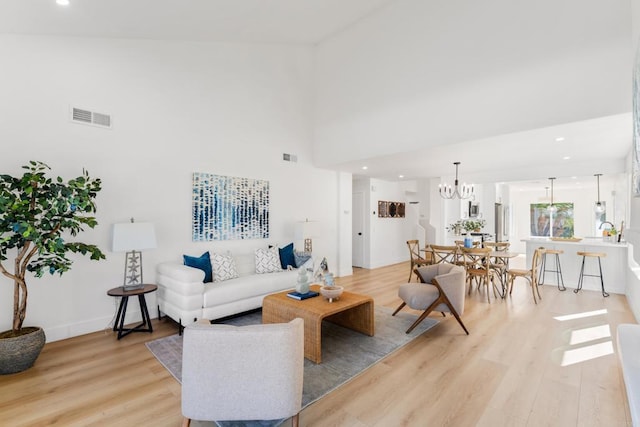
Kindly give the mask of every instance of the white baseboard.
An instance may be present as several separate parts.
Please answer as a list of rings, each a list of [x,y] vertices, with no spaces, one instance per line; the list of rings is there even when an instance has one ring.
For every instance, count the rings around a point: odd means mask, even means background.
[[[48,343],[99,331],[103,331],[107,334],[112,334],[116,339],[116,334],[113,330],[113,323],[115,320],[115,315],[113,316],[103,317],[65,325],[58,326],[51,328],[45,328],[46,342]],[[128,309],[125,318],[125,325],[135,323],[141,322],[141,313],[139,307],[136,311]],[[149,309],[151,319],[157,319],[157,311]]]

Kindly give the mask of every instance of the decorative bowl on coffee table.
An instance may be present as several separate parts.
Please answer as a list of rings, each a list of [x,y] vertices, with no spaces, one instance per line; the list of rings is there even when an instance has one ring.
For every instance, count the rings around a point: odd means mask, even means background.
[[[332,302],[339,299],[345,289],[341,286],[320,286],[320,294],[326,299],[330,302]]]

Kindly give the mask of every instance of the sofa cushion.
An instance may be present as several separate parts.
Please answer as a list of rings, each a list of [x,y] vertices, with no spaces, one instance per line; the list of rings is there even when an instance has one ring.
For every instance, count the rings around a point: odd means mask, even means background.
[[[293,290],[296,283],[297,275],[297,271],[288,271],[280,269],[278,273],[266,274],[254,274],[250,276],[242,276],[238,278],[216,283],[212,283],[204,285],[203,300],[203,307],[211,307],[218,306],[252,298],[257,296],[264,295],[285,290]]]
[[[195,257],[186,255],[183,255],[184,265],[191,267],[197,268],[204,271],[205,275],[203,283],[212,282],[212,268],[210,256],[208,250],[199,257]]]
[[[278,250],[279,251],[279,256],[282,269],[288,269],[288,267],[296,268],[296,264],[294,255],[293,242]]]
[[[283,271],[282,270],[280,263],[278,248],[274,247],[267,249],[255,249],[255,270],[257,274],[270,273]]]

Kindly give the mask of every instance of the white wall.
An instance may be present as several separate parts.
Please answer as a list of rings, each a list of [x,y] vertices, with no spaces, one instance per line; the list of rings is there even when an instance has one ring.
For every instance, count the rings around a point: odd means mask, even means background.
[[[78,257],[72,270],[63,276],[29,280],[30,291],[26,325],[43,325],[50,341],[106,328],[115,313],[114,301],[105,291],[122,283],[124,255],[109,252],[110,224],[134,218],[155,223],[159,248],[144,252],[145,281],[154,283],[156,263],[167,260],[180,260],[183,253],[199,255],[206,250],[249,252],[268,243],[288,244],[294,237],[294,223],[306,218],[321,221],[323,237],[314,240],[314,254],[327,257],[331,267],[337,264],[338,173],[311,166],[311,51],[305,48],[264,45],[221,44],[7,36],[0,36],[0,57],[5,58],[0,69],[0,139],[3,143],[0,164],[3,173],[20,173],[20,166],[33,159],[47,162],[57,176],[70,177],[81,173],[83,167],[103,181],[103,190],[97,198],[99,227],[82,234],[82,240],[100,245],[108,259],[99,263]],[[270,239],[264,240],[193,243],[191,239],[191,176],[195,171],[268,180],[270,184]],[[69,123],[68,112],[70,104],[114,115],[112,131]],[[12,286],[5,278],[0,283],[0,331],[10,327]],[[282,152],[297,154],[299,163],[282,162]],[[156,315],[155,294],[147,297],[152,316]],[[129,309],[134,315],[138,305],[132,303]]]
[[[632,48],[629,38],[631,30],[630,5],[627,0],[594,1],[566,0],[559,5],[557,1],[547,0],[527,3],[504,0],[473,2],[458,0],[435,2],[420,0],[397,0],[317,46],[317,57],[316,158],[319,164],[332,164],[356,159],[365,145],[370,157],[527,130],[628,112],[630,104],[629,87]],[[579,23],[567,30],[566,22]]]
[[[336,213],[336,219],[338,227],[338,237],[336,242],[337,246],[336,249],[338,256],[336,274],[340,277],[352,275],[352,238],[353,234],[352,227],[352,220],[353,216],[352,207],[352,194],[353,190],[352,175],[348,173],[338,173],[338,190],[339,204]]]
[[[401,182],[394,182],[369,178],[355,178],[353,182],[353,192],[360,191],[364,193],[365,214],[364,235],[363,239],[365,250],[363,268],[375,268],[401,262],[407,261],[409,257],[406,241],[412,238],[415,234],[415,224],[418,219],[418,213],[412,213],[404,218],[378,218],[378,201],[392,201],[408,203],[409,200],[414,200],[416,196],[407,197],[405,190],[405,184]],[[411,224],[409,219],[413,220]]]

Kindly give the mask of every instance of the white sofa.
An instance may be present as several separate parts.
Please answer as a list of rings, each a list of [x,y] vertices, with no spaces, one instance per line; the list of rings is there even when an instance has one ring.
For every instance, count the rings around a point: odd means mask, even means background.
[[[265,295],[295,288],[297,276],[297,270],[283,270],[271,273],[255,274],[255,254],[233,256],[239,277],[219,282],[203,283],[205,274],[202,270],[184,265],[179,262],[164,262],[157,265],[157,281],[158,287],[157,296],[159,312],[170,317],[179,323],[181,332],[183,327],[202,318],[213,320],[262,307],[262,301]],[[312,267],[314,262],[310,259],[303,267]]]
[[[640,427],[640,359],[638,356],[640,353],[640,325],[636,324],[620,324],[617,329],[617,343],[619,356],[621,363],[624,381],[626,387],[626,391],[633,427]]]

